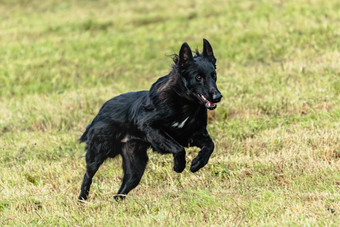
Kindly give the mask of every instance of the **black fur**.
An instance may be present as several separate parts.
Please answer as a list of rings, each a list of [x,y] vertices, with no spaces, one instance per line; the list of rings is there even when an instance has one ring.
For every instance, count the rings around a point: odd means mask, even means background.
[[[107,157],[113,158],[118,154],[122,155],[124,174],[122,184],[115,199],[121,199],[138,185],[148,162],[147,149],[151,148],[160,153],[172,153],[174,158],[174,171],[179,173],[183,171],[186,165],[185,156],[185,147],[194,146],[201,148],[200,152],[192,161],[190,169],[193,173],[206,165],[214,148],[214,144],[206,129],[207,121],[207,109],[214,109],[222,97],[216,86],[216,60],[211,46],[207,40],[203,39],[203,51],[194,56],[187,42],[183,44],[178,55],[174,56],[174,66],[169,74],[160,78],[154,83],[149,91],[141,91],[122,94],[106,102],[102,107],[97,115],[81,137],[80,142],[86,142],[86,171],[82,184],[79,200],[87,200],[93,176]]]

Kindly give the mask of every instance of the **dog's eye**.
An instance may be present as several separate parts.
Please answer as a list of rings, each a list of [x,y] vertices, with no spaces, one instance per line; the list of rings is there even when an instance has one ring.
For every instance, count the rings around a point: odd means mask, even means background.
[[[198,75],[197,77],[196,75],[196,80],[198,81],[202,81],[203,77]]]

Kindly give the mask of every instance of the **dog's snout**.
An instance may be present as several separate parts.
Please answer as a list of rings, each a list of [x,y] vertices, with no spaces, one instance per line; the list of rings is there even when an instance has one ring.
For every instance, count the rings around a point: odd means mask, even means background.
[[[215,103],[219,102],[223,96],[222,95],[222,94],[218,92],[219,93],[214,93],[212,99],[214,100],[211,100]]]

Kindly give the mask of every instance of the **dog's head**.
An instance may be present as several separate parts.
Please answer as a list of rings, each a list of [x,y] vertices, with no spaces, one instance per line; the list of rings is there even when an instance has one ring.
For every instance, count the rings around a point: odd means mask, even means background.
[[[216,104],[222,99],[222,95],[218,89],[216,83],[217,78],[216,69],[216,59],[213,53],[213,50],[209,42],[205,39],[203,39],[203,50],[201,54],[197,52],[195,56],[192,55],[192,52],[189,46],[186,42],[182,44],[179,54],[175,62],[178,67],[179,73],[184,83],[186,90],[186,96],[192,100],[204,106],[208,109],[212,110],[216,108]]]

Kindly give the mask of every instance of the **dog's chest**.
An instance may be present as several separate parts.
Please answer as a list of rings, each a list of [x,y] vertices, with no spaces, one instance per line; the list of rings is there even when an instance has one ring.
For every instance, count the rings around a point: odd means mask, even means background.
[[[183,128],[186,122],[188,121],[189,117],[188,115],[188,117],[184,119],[184,120],[179,122],[177,121],[172,122],[171,127],[175,128],[179,128],[179,129]]]
[[[196,129],[202,122],[201,118],[204,116],[204,112],[200,109],[198,109],[194,106],[188,106],[182,105],[180,110],[174,112],[177,113],[171,117],[172,119],[168,124],[172,130],[177,132],[181,134],[182,133],[189,133],[193,130],[197,130]]]

